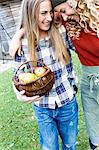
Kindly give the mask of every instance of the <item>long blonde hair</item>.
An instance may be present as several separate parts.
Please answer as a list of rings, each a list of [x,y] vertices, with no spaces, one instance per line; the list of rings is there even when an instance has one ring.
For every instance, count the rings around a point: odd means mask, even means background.
[[[79,16],[79,23],[75,22],[77,23],[74,23],[75,21],[70,20],[70,23],[68,20],[67,24],[67,28],[70,28],[68,29],[69,31],[69,36],[70,36],[75,39],[75,38],[79,38],[81,30],[84,30],[86,32],[90,32],[92,35],[92,31],[96,33],[98,38],[99,36],[99,0],[68,0],[67,2],[74,8],[75,12],[75,13],[77,16],[78,18]],[[76,7],[73,7],[74,6]]]
[[[78,3],[77,7],[78,11],[77,11],[80,17],[80,22],[81,26],[84,26],[86,30],[88,26],[95,32],[96,32],[98,37],[99,37],[99,1],[97,0],[79,0]]]
[[[23,0],[21,10],[22,8],[22,14],[23,12],[24,16],[23,20],[26,31],[26,35],[28,40],[28,44],[30,55],[30,59],[32,60],[36,60],[36,49],[38,45],[40,38],[39,28],[38,23],[39,7],[41,2],[45,1],[47,0]],[[54,47],[55,47],[55,55],[57,60],[62,62],[66,64],[68,62],[69,58],[68,52],[67,51],[66,46],[63,41],[58,30],[54,25],[52,22],[50,30],[48,31],[50,36],[50,38]]]

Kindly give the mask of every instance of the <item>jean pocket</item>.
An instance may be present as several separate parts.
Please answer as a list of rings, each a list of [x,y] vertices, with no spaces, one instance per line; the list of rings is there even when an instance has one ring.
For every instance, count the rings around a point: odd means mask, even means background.
[[[73,115],[77,113],[78,111],[78,105],[76,101],[75,96],[72,101],[69,102],[69,103],[64,106],[63,107],[63,111],[66,112],[67,115]]]
[[[34,107],[34,110],[35,116],[38,122],[44,122],[44,119],[45,121],[48,117],[49,112],[50,113],[48,109],[46,108],[39,107],[34,104],[33,109]]]

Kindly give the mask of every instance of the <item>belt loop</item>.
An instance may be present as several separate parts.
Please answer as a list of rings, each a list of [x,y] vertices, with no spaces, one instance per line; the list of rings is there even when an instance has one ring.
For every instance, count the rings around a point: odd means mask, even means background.
[[[55,101],[55,109],[59,108],[58,107],[57,103]]]
[[[93,87],[94,83],[93,78],[94,80],[94,75],[92,74],[88,76],[90,84],[90,92],[93,93]]]
[[[93,93],[93,78],[94,77],[90,78],[90,92]]]

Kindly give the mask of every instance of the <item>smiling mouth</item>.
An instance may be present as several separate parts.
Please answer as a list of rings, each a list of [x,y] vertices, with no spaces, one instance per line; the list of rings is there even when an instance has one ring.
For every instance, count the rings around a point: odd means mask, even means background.
[[[50,27],[50,24],[45,24],[45,27],[48,28]]]
[[[44,24],[49,26],[51,23],[49,22],[44,22]]]

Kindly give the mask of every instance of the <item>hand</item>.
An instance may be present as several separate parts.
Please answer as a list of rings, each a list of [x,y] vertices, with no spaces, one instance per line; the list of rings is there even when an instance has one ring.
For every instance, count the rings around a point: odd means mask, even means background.
[[[18,100],[23,102],[30,103],[37,101],[39,101],[43,98],[41,97],[38,95],[39,96],[27,97],[25,94],[25,90],[19,92],[16,88],[13,82],[12,84],[13,88]]]
[[[68,17],[68,15],[62,12],[61,11],[61,15],[64,21],[67,21]]]

